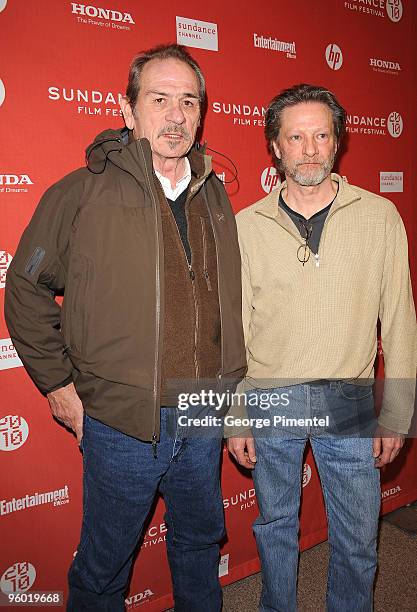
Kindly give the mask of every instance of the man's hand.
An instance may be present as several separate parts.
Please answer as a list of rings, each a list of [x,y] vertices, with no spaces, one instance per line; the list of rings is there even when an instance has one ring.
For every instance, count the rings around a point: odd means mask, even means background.
[[[83,405],[76,391],[73,383],[70,384],[47,394],[52,414],[60,421],[75,432],[77,439],[79,445],[81,442],[83,431]]]
[[[252,436],[243,438],[237,437],[230,437],[227,442],[228,450],[237,462],[245,468],[251,469],[255,468],[256,458],[254,440]]]
[[[404,444],[404,435],[389,430],[379,425],[374,435],[373,446],[373,456],[375,459],[375,467],[380,468],[394,460]]]

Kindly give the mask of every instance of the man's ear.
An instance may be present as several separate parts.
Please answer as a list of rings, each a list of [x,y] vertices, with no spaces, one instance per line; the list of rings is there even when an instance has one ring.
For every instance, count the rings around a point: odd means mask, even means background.
[[[122,112],[126,127],[131,130],[133,130],[135,126],[135,121],[130,103],[127,97],[124,96],[120,98],[119,104]]]
[[[272,146],[275,154],[278,159],[281,159],[281,155],[279,147],[277,143],[278,142],[272,142]]]

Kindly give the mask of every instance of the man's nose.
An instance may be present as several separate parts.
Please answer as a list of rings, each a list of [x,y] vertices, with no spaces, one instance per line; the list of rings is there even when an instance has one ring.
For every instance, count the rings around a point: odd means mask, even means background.
[[[179,125],[185,122],[185,116],[180,101],[172,100],[167,110],[166,116],[166,120],[174,123]]]
[[[318,149],[316,140],[312,137],[306,137],[304,140],[304,148],[303,153],[308,156],[311,157],[315,156],[318,152]]]

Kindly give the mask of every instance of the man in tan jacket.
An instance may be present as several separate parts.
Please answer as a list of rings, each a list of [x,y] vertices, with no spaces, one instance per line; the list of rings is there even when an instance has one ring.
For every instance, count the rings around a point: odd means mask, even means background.
[[[227,417],[230,452],[241,465],[254,469],[254,479],[260,512],[254,526],[263,572],[262,611],[278,610],[288,612],[296,610],[296,588],[301,470],[305,441],[310,440],[321,479],[329,524],[330,559],[328,580],[327,609],[333,612],[372,610],[372,588],[377,563],[376,541],[380,499],[379,468],[393,460],[400,450],[411,421],[414,402],[417,339],[415,314],[408,268],[407,238],[400,215],[391,201],[349,184],[331,170],[345,130],[346,113],[329,90],[309,85],[299,85],[282,92],[271,103],[266,114],[266,138],[286,181],[274,192],[236,215],[242,260],[243,317],[248,367],[241,400]],[[372,390],[378,318],[380,322],[385,370],[385,392],[382,408],[376,425]]]

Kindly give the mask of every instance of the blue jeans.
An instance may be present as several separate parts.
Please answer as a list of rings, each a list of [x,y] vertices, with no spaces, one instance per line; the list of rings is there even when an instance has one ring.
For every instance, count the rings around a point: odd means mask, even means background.
[[[373,396],[371,388],[335,381],[325,384],[301,384],[290,387],[255,391],[258,398],[274,392],[279,394],[288,393],[289,405],[248,407],[249,416],[274,419],[295,418],[329,418],[329,426],[281,424],[267,429],[254,429],[257,462],[254,471],[254,482],[260,513],[254,524],[254,531],[262,565],[263,587],[260,605],[260,611],[294,612],[297,608],[296,587],[297,583],[299,515],[303,455],[307,439],[310,441],[320,477],[327,512],[330,555],[328,573],[327,610],[331,612],[368,612],[372,610],[373,585],[377,562],[376,544],[380,499],[379,471],[375,468],[372,453]]]
[[[134,553],[157,491],[162,493],[166,506],[167,550],[173,583],[175,610],[179,612],[219,612],[222,604],[222,594],[218,577],[219,541],[224,536],[224,517],[219,474],[221,447],[221,436],[201,438],[188,437],[184,428],[172,429],[168,422],[175,414],[176,408],[161,408],[161,433],[155,458],[151,444],[140,441],[115,430],[89,417],[85,416],[83,441],[84,481],[83,518],[80,545],[69,572],[70,591],[67,610],[74,612],[92,611],[117,612],[125,610],[124,603]]]

